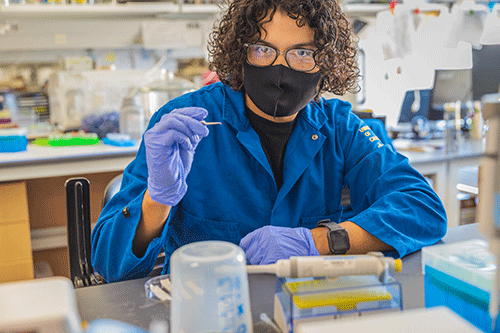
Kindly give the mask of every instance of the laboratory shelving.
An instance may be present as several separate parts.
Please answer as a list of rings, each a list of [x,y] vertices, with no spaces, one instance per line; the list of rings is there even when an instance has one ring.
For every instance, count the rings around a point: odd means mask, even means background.
[[[0,18],[5,19],[34,17],[47,19],[52,18],[77,18],[84,19],[103,18],[138,17],[192,18],[198,16],[214,15],[220,12],[220,6],[216,4],[182,4],[171,2],[150,2],[132,3],[128,2],[123,4],[119,3],[93,4],[62,4],[54,3],[44,4],[40,3],[32,4],[12,4],[8,6],[0,5]],[[345,13],[364,14],[370,15],[389,8],[389,4],[371,4],[357,3],[344,5]]]
[[[53,3],[45,4],[41,3],[31,4],[12,4],[8,6],[0,5],[0,19],[30,18],[51,19],[66,19],[70,18],[75,19],[123,18],[126,17],[131,18],[135,17],[142,18],[150,17],[163,18],[183,18],[187,17],[192,18],[202,16],[208,16],[216,14],[220,11],[220,7],[215,4],[205,4],[201,5],[189,4],[181,4],[170,2],[152,2],[132,3],[128,2],[123,4],[119,3],[91,4],[63,4]]]

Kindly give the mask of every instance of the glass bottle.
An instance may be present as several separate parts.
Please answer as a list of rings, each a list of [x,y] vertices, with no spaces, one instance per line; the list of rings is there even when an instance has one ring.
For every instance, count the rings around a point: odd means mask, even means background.
[[[140,103],[138,98],[136,95],[132,97],[128,96],[124,98],[121,110],[120,111],[119,125],[120,133],[129,135],[131,139],[135,140],[139,142],[140,141],[145,130],[145,122],[144,109]]]

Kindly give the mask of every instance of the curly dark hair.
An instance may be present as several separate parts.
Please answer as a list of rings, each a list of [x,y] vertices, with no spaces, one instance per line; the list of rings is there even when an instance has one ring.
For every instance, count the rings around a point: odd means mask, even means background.
[[[348,91],[354,91],[357,86],[359,71],[356,61],[356,49],[355,40],[346,17],[335,0],[224,0],[228,2],[223,4],[224,11],[220,20],[215,23],[208,42],[208,49],[210,56],[210,70],[215,71],[221,81],[235,90],[241,90],[243,85],[243,65],[246,60],[246,49],[243,44],[259,40],[261,36],[260,30],[266,16],[270,13],[270,20],[277,11],[283,12],[297,21],[297,25],[301,27],[307,24],[314,30],[314,43],[318,50],[314,56],[322,74],[322,83],[319,92],[315,97],[317,101],[322,92],[332,92],[338,95],[342,95]]]

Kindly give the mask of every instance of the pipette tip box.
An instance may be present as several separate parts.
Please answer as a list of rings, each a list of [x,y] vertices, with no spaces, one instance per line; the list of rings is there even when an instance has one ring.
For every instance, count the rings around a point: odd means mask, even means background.
[[[427,247],[422,249],[422,268],[425,279],[424,287],[425,293],[425,307],[446,306],[451,309],[481,330],[487,332],[491,332],[491,319],[488,311],[489,306],[490,292],[496,268],[494,257],[488,249],[488,243],[480,239],[474,239],[468,241],[450,244],[444,244]],[[495,332],[500,333],[500,320],[497,320]]]
[[[358,276],[340,276],[336,278],[277,278],[274,300],[274,319],[283,332],[293,332],[293,327],[298,323],[322,320],[341,319],[348,317],[356,317],[367,314],[398,310],[402,310],[401,285],[390,275],[384,282],[380,282],[377,276],[366,275]]]

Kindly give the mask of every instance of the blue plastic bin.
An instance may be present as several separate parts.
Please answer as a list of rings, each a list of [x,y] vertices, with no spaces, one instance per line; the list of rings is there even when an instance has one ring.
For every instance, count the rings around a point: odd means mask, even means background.
[[[26,130],[20,129],[4,129],[0,131],[0,152],[18,152],[27,150],[28,141],[27,134]]]
[[[422,267],[425,278],[424,286],[426,307],[446,306],[484,332],[491,332],[491,319],[488,311],[492,279],[496,268],[493,257],[488,250],[488,244],[481,239],[447,245],[438,245],[422,249]],[[500,333],[500,315],[497,319],[495,332]]]

